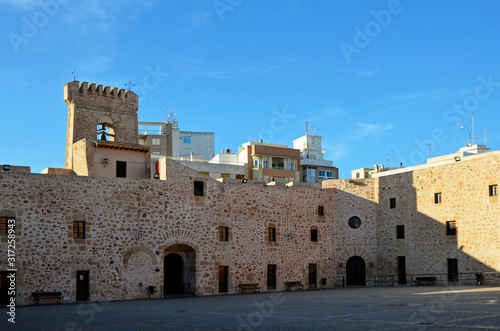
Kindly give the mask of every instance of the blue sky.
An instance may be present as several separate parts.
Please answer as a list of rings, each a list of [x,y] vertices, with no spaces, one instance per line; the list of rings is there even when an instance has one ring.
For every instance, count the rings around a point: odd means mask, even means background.
[[[305,117],[322,137],[326,157],[339,167],[341,178],[349,178],[351,170],[375,164],[413,165],[425,162],[431,141],[433,156],[453,153],[468,142],[472,114],[475,118],[475,135],[482,144],[486,128],[488,148],[500,150],[499,119],[500,115],[500,1],[473,1],[330,1],[210,0],[206,1],[154,0],[97,1],[45,0],[0,0],[0,44],[1,118],[0,163],[31,166],[34,173],[49,167],[64,167],[67,107],[63,99],[63,84],[73,80],[73,69],[78,75],[77,80],[121,87],[130,80],[140,97],[139,121],[162,121],[165,106],[176,110],[181,130],[216,132],[216,152],[226,147],[235,150],[246,141],[262,138],[266,142],[292,146],[292,141],[305,134]]]

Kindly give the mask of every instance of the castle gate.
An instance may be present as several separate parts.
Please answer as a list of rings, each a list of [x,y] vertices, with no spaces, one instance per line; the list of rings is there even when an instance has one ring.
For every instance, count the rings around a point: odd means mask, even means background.
[[[347,260],[346,265],[346,276],[347,280],[346,285],[349,286],[366,286],[366,276],[365,263],[364,259],[358,256],[353,256]]]
[[[164,262],[164,295],[181,294],[196,294],[196,251],[190,246],[182,244],[176,244],[165,249]]]

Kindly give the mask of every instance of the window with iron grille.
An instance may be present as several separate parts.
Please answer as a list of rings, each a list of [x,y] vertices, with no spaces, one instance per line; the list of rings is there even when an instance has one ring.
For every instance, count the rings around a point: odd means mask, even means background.
[[[396,208],[396,198],[390,198],[390,208],[392,209]]]
[[[73,221],[73,238],[76,239],[85,239],[85,221]]]
[[[0,220],[0,235],[8,235],[9,233],[9,228],[16,230],[15,229],[15,223],[12,222],[11,221],[9,225],[9,220],[14,220],[13,218],[7,217],[1,217]],[[11,232],[12,234],[12,231]]]
[[[446,224],[446,235],[456,235],[457,230],[456,225],[456,221],[447,221]]]
[[[276,228],[274,227],[269,227],[268,230],[268,242],[276,242]]]
[[[318,229],[311,229],[311,242],[318,242]]]
[[[490,185],[489,188],[489,194],[490,198],[492,196],[498,196],[498,190],[497,185]]]
[[[219,241],[225,241],[225,242],[229,241],[229,228],[225,226],[220,226],[219,229]]]
[[[435,204],[440,204],[442,201],[442,193],[435,193],[434,196]]]
[[[405,232],[404,225],[397,225],[396,228],[396,238],[399,239],[404,239],[405,237]]]

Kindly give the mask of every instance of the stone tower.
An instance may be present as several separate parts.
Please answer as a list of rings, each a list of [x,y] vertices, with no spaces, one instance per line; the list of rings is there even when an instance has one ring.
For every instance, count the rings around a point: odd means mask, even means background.
[[[148,147],[138,145],[138,120],[137,116],[138,104],[138,97],[134,92],[102,85],[89,84],[85,82],[72,81],[64,86],[64,99],[68,107],[68,116],[66,146],[65,168],[71,169],[77,174],[83,176],[130,177],[149,178],[149,164],[150,156]]]

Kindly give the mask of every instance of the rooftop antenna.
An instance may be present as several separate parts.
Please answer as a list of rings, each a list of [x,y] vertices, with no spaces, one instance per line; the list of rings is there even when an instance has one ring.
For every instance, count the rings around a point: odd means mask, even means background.
[[[391,150],[391,154],[392,164],[393,169],[394,167],[394,152],[392,148]]]
[[[76,77],[78,77],[77,73],[76,75],[76,70],[74,69],[72,73],[74,77],[74,81],[76,81]]]
[[[471,116],[472,122],[472,145],[474,145],[476,137],[474,135],[474,120],[475,116]]]
[[[301,119],[305,121],[306,133],[306,146],[307,158],[309,158],[309,151],[311,150],[310,146],[311,140],[310,142],[309,136],[313,134],[317,131],[318,131],[314,126],[310,126],[309,123],[309,119],[307,118],[303,118]]]
[[[484,145],[487,146],[486,133],[486,128],[484,128],[484,142],[485,140]]]
[[[387,151],[386,156],[386,160],[388,169],[390,166],[389,160],[390,162],[389,158],[389,154]]]
[[[133,83],[129,80],[128,84],[126,83],[123,85],[128,86],[128,90],[130,91],[132,86],[135,86],[135,84],[131,84]]]
[[[430,141],[429,144],[427,144],[429,147],[429,156],[430,154],[429,158],[432,158],[432,141]]]

